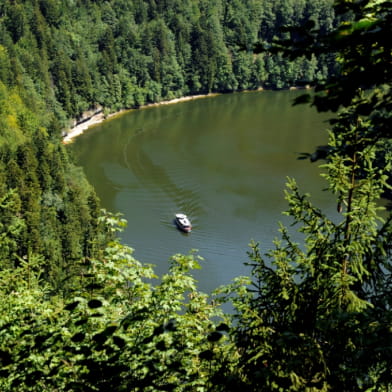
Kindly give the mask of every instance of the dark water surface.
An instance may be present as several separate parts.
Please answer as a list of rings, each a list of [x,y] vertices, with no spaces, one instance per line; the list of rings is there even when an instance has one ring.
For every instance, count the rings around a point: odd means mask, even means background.
[[[133,111],[93,128],[78,138],[70,148],[96,190],[104,207],[113,212],[121,212],[128,221],[128,227],[122,235],[123,241],[135,249],[134,255],[139,261],[155,264],[157,273],[162,274],[168,270],[170,256],[176,253],[187,253],[192,249],[197,249],[199,255],[203,257],[202,270],[195,272],[201,290],[209,291],[239,275],[250,273],[243,263],[247,260],[248,243],[253,239],[260,242],[264,250],[269,250],[276,235],[279,221],[288,222],[281,212],[288,207],[284,197],[284,189],[287,176],[296,178],[301,190],[310,193],[318,207],[329,210],[333,207],[329,195],[321,190],[326,184],[320,177],[317,165],[296,159],[299,152],[312,152],[315,146],[326,143],[327,138],[325,116],[306,106],[292,107],[291,102],[299,92],[258,92],[231,94]],[[172,223],[175,212],[186,212],[193,224],[193,232],[188,235],[180,233]]]

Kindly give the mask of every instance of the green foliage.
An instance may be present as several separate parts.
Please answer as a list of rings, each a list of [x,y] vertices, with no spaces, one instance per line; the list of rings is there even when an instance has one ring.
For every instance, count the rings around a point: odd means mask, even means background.
[[[21,390],[37,391],[48,390],[67,391],[71,390],[98,391],[114,388],[118,391],[191,391],[208,389],[211,371],[217,360],[228,356],[230,346],[225,343],[224,333],[228,328],[221,311],[208,296],[197,291],[195,281],[190,274],[191,269],[199,268],[195,256],[173,256],[171,270],[154,286],[150,280],[156,278],[151,267],[142,265],[132,257],[132,250],[113,240],[98,259],[90,260],[86,272],[81,278],[81,289],[65,304],[55,296],[45,300],[45,287],[40,283],[39,268],[40,261],[35,257],[28,258],[19,266],[17,275],[11,270],[0,271],[0,288],[2,296],[8,295],[10,300],[1,302],[0,309],[1,318],[0,343],[2,369],[0,373],[0,383],[2,391]],[[110,216],[102,222],[107,222],[109,231],[117,219]]]
[[[1,241],[0,250],[0,269],[18,266],[24,258],[31,254],[42,256],[41,261],[42,275],[57,293],[65,293],[75,287],[74,276],[78,276],[82,267],[79,262],[83,257],[94,255],[96,247],[91,245],[101,229],[97,221],[99,206],[93,191],[81,172],[73,167],[58,139],[48,135],[45,129],[40,124],[46,122],[46,118],[28,108],[16,87],[8,87],[0,83],[1,122],[0,127],[0,176],[1,182],[0,193],[1,207],[0,230]]]
[[[20,217],[21,206],[20,200],[15,191],[16,190],[10,190],[0,196],[0,244],[0,260],[7,260],[10,254],[15,254],[18,249],[18,239],[21,233],[24,229],[24,222]]]
[[[340,72],[318,85],[314,97],[302,97],[301,101],[310,100],[320,110],[334,110],[341,108],[337,118],[332,120],[326,163],[321,166],[331,195],[336,199],[337,214],[328,216],[312,204],[308,195],[301,194],[294,180],[289,180],[286,195],[289,206],[287,213],[293,220],[293,225],[303,234],[304,244],[295,243],[288,228],[281,226],[281,239],[275,241],[275,248],[263,255],[257,243],[252,243],[249,255],[253,273],[252,287],[238,292],[236,300],[236,325],[231,334],[241,354],[237,372],[232,373],[237,382],[234,388],[227,390],[266,391],[387,391],[391,389],[391,306],[392,297],[391,274],[391,213],[380,206],[380,199],[384,191],[390,187],[391,156],[385,142],[390,138],[390,43],[385,40],[390,31],[391,3],[386,1],[336,2],[336,13],[350,11],[342,16],[343,23],[329,35],[316,22],[289,29],[292,40],[280,40],[273,50],[294,58],[339,52]],[[363,92],[363,87],[372,87],[371,91]]]
[[[211,2],[182,0],[159,2],[124,1],[113,0],[102,2],[68,2],[27,0],[22,4],[6,1],[0,14],[2,30],[0,36],[0,75],[3,82],[8,85],[22,84],[23,90],[36,97],[30,101],[26,100],[27,105],[36,105],[39,101],[45,108],[42,113],[53,111],[66,128],[65,116],[77,118],[86,110],[98,104],[112,110],[168,99],[188,94],[262,87],[282,88],[288,85],[314,81],[314,74],[303,72],[305,60],[291,65],[295,70],[289,77],[285,77],[289,64],[285,59],[274,57],[257,59],[263,64],[269,75],[259,72],[260,66],[256,64],[252,50],[255,41],[271,42],[274,37],[281,37],[280,28],[289,22],[299,22],[310,17],[319,20],[324,30],[329,30],[333,16],[329,0],[318,1],[314,6],[312,2],[265,1],[261,3],[247,0],[226,1],[218,0]],[[312,64],[322,76],[328,71],[315,58]],[[129,94],[129,84],[134,86],[135,93]]]
[[[305,236],[303,247],[293,242],[286,228],[281,227],[282,240],[275,242],[275,249],[266,254],[270,262],[266,262],[260,253],[258,244],[252,243],[250,255],[254,279],[254,296],[242,295],[241,305],[238,309],[238,328],[233,335],[243,354],[240,359],[239,374],[249,391],[291,390],[310,390],[314,391],[339,390],[385,390],[390,386],[390,369],[388,365],[392,354],[389,344],[392,335],[383,326],[389,325],[392,317],[389,309],[391,298],[390,274],[391,270],[388,247],[390,224],[380,217],[380,208],[377,203],[383,191],[390,171],[390,163],[383,169],[374,166],[375,147],[360,151],[356,151],[352,158],[344,158],[338,153],[331,154],[329,162],[324,166],[330,191],[337,196],[341,220],[335,221],[312,205],[307,196],[301,195],[294,180],[289,181],[286,196],[290,206],[287,213]],[[331,135],[330,147],[338,151],[347,136],[340,133]]]
[[[333,10],[329,1],[256,1],[243,0],[89,1],[27,0],[22,3],[6,0],[0,6],[0,389],[4,391],[100,391],[105,390],[134,391],[386,391],[391,389],[392,336],[391,331],[391,215],[379,207],[379,199],[388,186],[391,162],[385,140],[390,138],[390,42],[391,10],[389,1],[340,1]],[[69,117],[78,117],[85,109],[100,104],[108,111],[192,93],[266,87],[278,88],[317,80],[316,96],[301,98],[312,102],[320,110],[345,109],[332,121],[326,162],[322,168],[331,195],[336,198],[338,214],[328,217],[301,194],[294,179],[288,181],[288,214],[302,234],[303,244],[294,243],[289,229],[281,226],[281,239],[275,241],[275,248],[262,254],[258,244],[251,242],[250,260],[252,279],[240,278],[211,297],[198,291],[190,270],[199,267],[195,254],[173,256],[170,271],[158,280],[151,266],[141,264],[132,257],[132,250],[115,239],[118,228],[126,223],[120,218],[99,210],[99,202],[80,169],[73,167],[58,137]],[[221,302],[231,300],[235,311],[231,319],[220,310]],[[256,39],[272,51],[256,54],[251,50]],[[343,23],[334,30],[334,11]],[[291,23],[301,23],[300,28],[280,28]],[[340,68],[334,68],[336,51]]]

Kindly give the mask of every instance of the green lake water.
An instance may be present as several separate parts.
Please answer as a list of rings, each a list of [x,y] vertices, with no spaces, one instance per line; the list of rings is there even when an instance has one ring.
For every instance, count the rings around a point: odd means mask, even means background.
[[[201,270],[194,272],[201,290],[209,291],[239,275],[250,274],[246,266],[248,245],[251,239],[257,240],[265,251],[273,247],[272,242],[278,234],[278,222],[291,223],[281,213],[288,207],[283,195],[287,176],[295,178],[303,192],[311,193],[315,205],[331,212],[335,207],[328,193],[321,191],[327,185],[320,176],[318,165],[297,158],[299,152],[312,152],[315,146],[327,143],[327,116],[318,114],[315,109],[305,106],[292,107],[291,103],[298,91],[265,91],[223,95],[133,111],[88,130],[69,147],[95,189],[105,208],[113,212],[121,212],[128,221],[128,227],[121,235],[123,242],[135,249],[134,255],[140,262],[156,264],[156,273],[161,274],[168,270],[170,256],[196,249],[203,258]],[[175,212],[186,212],[193,224],[193,232],[187,235],[179,232],[173,224]]]

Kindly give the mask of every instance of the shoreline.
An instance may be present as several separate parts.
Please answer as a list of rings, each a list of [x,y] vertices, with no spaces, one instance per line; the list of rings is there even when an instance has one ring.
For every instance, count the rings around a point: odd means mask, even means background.
[[[207,94],[203,94],[186,96],[169,100],[146,104],[139,107],[125,109],[106,115],[103,113],[102,108],[98,109],[91,117],[88,117],[66,131],[65,135],[62,139],[62,144],[68,144],[74,141],[74,139],[82,134],[88,129],[93,127],[113,118],[135,110],[146,109],[148,108],[179,103],[197,99],[212,97],[220,95],[225,93],[211,93]],[[290,87],[286,90],[293,91],[291,90],[307,89],[305,90],[312,88],[308,85],[303,87],[295,86]],[[262,87],[254,90],[242,90],[236,92],[250,92],[267,91]]]
[[[93,115],[89,118],[81,122],[68,130],[62,140],[63,144],[67,144],[71,143],[74,139],[82,134],[87,130],[92,127],[100,124],[105,121],[134,110],[144,109],[164,105],[174,104],[187,101],[216,96],[221,94],[217,93],[211,93],[209,94],[188,96],[177,98],[170,100],[153,103],[146,104],[141,106],[137,108],[125,109],[119,111],[105,116],[103,112],[101,111]]]

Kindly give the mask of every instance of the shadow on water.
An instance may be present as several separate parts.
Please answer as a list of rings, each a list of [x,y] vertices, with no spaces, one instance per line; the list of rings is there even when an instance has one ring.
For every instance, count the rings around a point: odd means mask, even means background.
[[[129,138],[128,142],[124,145],[123,152],[124,165],[129,169],[141,185],[152,194],[157,195],[161,193],[165,194],[172,202],[176,209],[173,213],[182,211],[195,218],[201,215],[204,211],[200,198],[197,192],[189,187],[183,182],[178,184],[179,178],[176,179],[177,183],[173,181],[164,166],[160,164],[155,164],[153,160],[144,149],[142,139],[146,136],[142,130],[138,130],[134,135]],[[170,222],[165,220],[165,224],[170,227]]]

